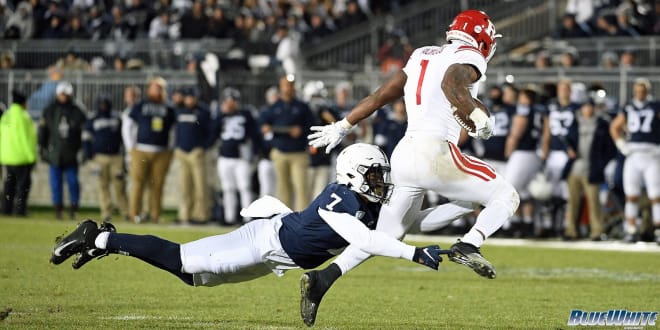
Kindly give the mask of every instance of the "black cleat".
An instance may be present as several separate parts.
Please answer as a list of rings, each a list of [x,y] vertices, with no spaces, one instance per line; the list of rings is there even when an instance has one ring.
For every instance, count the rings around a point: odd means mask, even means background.
[[[319,271],[309,271],[311,272],[304,273],[301,278],[301,300],[300,304],[301,316],[305,324],[310,327],[314,325],[318,309],[323,296],[329,287],[324,287],[319,280]]]
[[[451,246],[451,252],[448,256],[451,261],[464,265],[472,269],[479,275],[493,280],[496,276],[495,268],[480,254],[480,249],[468,243],[459,241]]]
[[[110,254],[108,249],[99,249],[95,247],[91,247],[93,248],[86,249],[79,254],[72,264],[73,269],[79,269],[88,262],[95,258],[100,259]],[[116,227],[109,222],[105,221],[99,226],[99,232],[116,232]]]
[[[99,232],[96,222],[88,219],[80,223],[76,229],[73,232],[66,236],[57,240],[56,245],[52,251],[51,262],[56,265],[60,264],[70,257],[77,253],[81,252],[86,249],[94,247],[94,241]]]

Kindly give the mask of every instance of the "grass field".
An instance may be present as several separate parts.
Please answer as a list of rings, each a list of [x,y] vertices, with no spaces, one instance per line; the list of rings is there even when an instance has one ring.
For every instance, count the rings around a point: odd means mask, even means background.
[[[660,309],[660,253],[591,251],[526,247],[487,246],[481,251],[497,266],[498,278],[494,280],[483,279],[464,267],[445,261],[437,273],[406,261],[381,258],[373,258],[336,283],[321,305],[315,329],[565,329],[570,311],[576,309],[595,311],[622,309],[645,311]],[[74,272],[69,261],[57,267],[48,262],[55,237],[76,227],[73,221],[35,220],[48,214],[33,214],[32,219],[0,218],[0,311],[9,307],[13,310],[5,320],[0,322],[0,328],[34,328],[43,329],[102,328],[117,329],[150,328],[277,329],[305,327],[299,316],[299,278],[303,271],[291,271],[281,278],[270,276],[250,282],[209,288],[188,287],[171,275],[132,258],[114,255],[91,263]],[[177,242],[183,242],[222,232],[218,227],[189,228],[118,223],[119,232],[152,233]]]

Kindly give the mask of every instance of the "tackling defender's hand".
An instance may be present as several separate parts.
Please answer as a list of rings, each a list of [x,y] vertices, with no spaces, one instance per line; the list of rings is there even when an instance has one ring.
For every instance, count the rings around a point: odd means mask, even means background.
[[[440,249],[439,245],[433,245],[416,249],[412,261],[426,266],[435,270],[438,270],[439,264],[442,260],[441,254],[446,251]]]
[[[330,153],[330,151],[340,143],[344,136],[345,136],[349,133],[353,126],[345,118],[344,120],[323,126],[313,126],[309,129],[317,133],[308,134],[309,145],[310,145],[316,148],[320,148],[326,146],[326,153]]]
[[[495,117],[486,115],[481,109],[475,108],[472,112],[469,117],[475,124],[475,133],[469,132],[467,134],[474,138],[480,138],[486,140],[490,138],[493,134],[493,130]]]

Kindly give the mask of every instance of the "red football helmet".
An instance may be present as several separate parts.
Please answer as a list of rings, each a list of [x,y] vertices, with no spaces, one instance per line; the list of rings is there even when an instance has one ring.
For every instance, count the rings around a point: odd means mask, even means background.
[[[494,25],[488,16],[483,11],[473,10],[467,10],[458,14],[450,25],[446,35],[446,40],[460,40],[468,43],[479,50],[487,61],[491,59],[495,52],[496,46],[496,39],[502,36],[496,33]]]

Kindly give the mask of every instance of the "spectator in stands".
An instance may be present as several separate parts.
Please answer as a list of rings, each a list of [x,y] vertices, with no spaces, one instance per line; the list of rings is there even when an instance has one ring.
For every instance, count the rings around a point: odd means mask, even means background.
[[[103,13],[98,6],[91,7],[89,17],[87,29],[91,35],[91,40],[101,40],[106,38],[111,28],[112,24],[112,19]]]
[[[4,27],[4,39],[22,39],[24,40],[32,38],[34,31],[34,23],[32,15],[32,5],[28,2],[23,1],[18,4],[15,12],[7,20]]]
[[[42,35],[42,39],[63,39],[68,38],[67,29],[65,22],[66,13],[62,11],[55,11],[50,17],[49,21],[49,25],[44,31]]]
[[[253,201],[251,182],[252,175],[251,164],[261,139],[257,125],[251,113],[241,107],[240,98],[240,93],[236,88],[228,87],[222,91],[221,112],[217,118],[216,129],[221,141],[217,165],[218,175],[220,179],[223,198],[224,216],[224,223],[232,225],[239,222],[238,215],[239,204],[237,198],[237,192],[240,197],[240,207],[245,208]]]
[[[566,7],[566,13],[573,16],[576,23],[583,27],[587,26],[591,20],[593,16],[595,11],[594,0],[568,0]]]
[[[69,215],[72,220],[76,218],[79,205],[80,189],[78,178],[78,153],[81,148],[81,141],[82,133],[86,120],[85,114],[73,101],[73,86],[68,82],[62,81],[57,84],[55,101],[44,109],[38,124],[39,132],[38,139],[41,158],[50,165],[50,186],[57,219],[61,219],[63,215],[63,176],[65,176],[69,190],[70,206]]]
[[[634,66],[636,65],[636,61],[635,52],[631,49],[627,49],[625,50],[624,50],[620,57],[620,65],[625,68],[629,68]]]
[[[601,67],[607,69],[612,69],[618,67],[618,59],[617,54],[611,51],[606,51],[601,57]]]
[[[149,27],[148,36],[151,39],[171,39],[170,32],[170,14],[168,10],[164,9],[155,17],[152,20]]]
[[[305,33],[304,42],[310,44],[317,44],[321,43],[321,39],[331,34],[332,32],[327,26],[324,19],[321,15],[317,13],[313,13],[310,18],[310,29]]]
[[[143,31],[148,31],[150,21],[148,21],[149,9],[147,5],[141,0],[130,0],[130,1],[126,8],[125,15],[127,21],[134,27],[136,31],[136,35]]]
[[[119,112],[113,111],[111,99],[107,96],[103,95],[97,98],[97,113],[87,121],[83,133],[83,144],[85,159],[93,161],[100,171],[99,176],[98,189],[101,216],[104,221],[112,221],[113,207],[110,185],[112,184],[116,201],[116,206],[120,214],[125,220],[130,220],[126,190],[124,163],[121,150],[121,120]]]
[[[598,17],[596,21],[595,36],[608,36],[612,37],[615,36],[621,36],[625,34],[620,30],[618,25],[616,16],[608,14],[606,14]]]
[[[270,158],[271,147],[271,143],[273,136],[272,132],[269,134],[261,135],[262,139],[257,150],[260,159],[257,165],[257,172],[259,184],[259,198],[268,195],[274,195],[276,191],[276,177],[273,164]],[[266,103],[261,112],[265,111],[279,100],[279,93],[277,87],[273,86],[265,92],[265,99]]]
[[[566,68],[572,68],[576,66],[577,65],[576,60],[577,62],[577,53],[574,51],[570,50],[566,50],[566,51],[562,53],[560,59],[560,63],[561,67]]]
[[[122,8],[118,6],[113,6],[111,12],[112,17],[106,34],[103,35],[109,39],[116,40],[131,40],[135,39],[137,32],[137,28],[134,21],[129,21],[125,18],[124,13]]]
[[[276,36],[274,36],[277,43],[277,48],[275,58],[282,66],[286,74],[296,74],[298,57],[300,52],[300,40],[293,36],[289,33],[290,29],[286,24],[279,24]]]
[[[555,33],[555,38],[559,39],[580,38],[587,37],[589,34],[581,27],[577,23],[575,19],[575,14],[567,13],[562,19],[562,24],[559,30]]]
[[[72,47],[67,50],[65,57],[61,58],[55,63],[55,67],[62,69],[64,71],[90,71],[91,67],[89,63],[85,60],[81,58],[75,48]]]
[[[176,109],[175,139],[175,158],[179,161],[180,189],[180,204],[178,212],[178,221],[183,224],[203,224],[209,220],[208,189],[205,160],[206,150],[210,145],[212,132],[211,127],[210,112],[198,102],[198,91],[193,87],[183,88],[183,106]]]
[[[296,210],[304,209],[310,198],[308,191],[307,170],[309,163],[309,157],[307,153],[307,136],[313,120],[313,116],[307,104],[296,98],[293,80],[286,77],[281,77],[279,84],[281,96],[278,101],[262,113],[260,120],[262,133],[266,135],[272,133],[272,150],[270,155],[275,169],[277,181],[277,197],[288,206]],[[292,203],[292,195],[295,195],[295,203]]]
[[[1,53],[0,54],[0,70],[7,70],[13,68],[14,66],[15,61],[14,60],[14,56],[12,52],[8,50],[6,50]]]
[[[2,214],[23,216],[27,215],[28,198],[31,187],[31,172],[36,161],[37,145],[37,138],[32,120],[26,110],[26,97],[21,91],[12,90],[12,103],[7,111],[0,114],[0,165],[5,166],[7,172],[4,184],[2,203]]]
[[[49,79],[42,84],[37,91],[33,92],[29,98],[28,103],[28,109],[35,112],[35,113],[40,114],[44,108],[48,105],[55,99],[56,92],[56,87],[59,83],[62,78],[63,74],[62,69],[55,66],[48,67],[48,75]]]
[[[535,60],[534,65],[537,70],[543,70],[547,69],[551,67],[550,55],[548,51],[542,50],[537,53],[536,56]]]
[[[390,36],[380,48],[376,56],[381,65],[381,71],[384,76],[388,76],[393,73],[396,72],[402,68],[414,50],[408,41],[408,39],[404,34],[402,30],[396,29],[390,34]]]
[[[75,39],[90,39],[91,36],[86,27],[82,24],[81,19],[78,15],[73,15],[70,19],[67,28],[66,33],[68,36],[68,38]]]
[[[147,98],[141,102],[132,107],[122,126],[122,134],[126,149],[130,151],[130,172],[132,184],[130,198],[130,217],[137,223],[145,221],[140,215],[142,207],[142,196],[146,182],[150,183],[151,198],[149,204],[150,209],[149,214],[152,222],[159,222],[162,210],[162,194],[165,178],[169,169],[172,153],[170,146],[170,134],[176,119],[175,110],[166,104],[166,81],[160,77],[155,77],[150,80],[147,87]]]
[[[620,30],[623,35],[631,36],[636,37],[640,36],[640,32],[633,26],[631,24],[632,17],[634,8],[633,7],[632,1],[623,1],[617,8],[616,13],[617,23]]]
[[[656,19],[659,18],[660,18],[660,2],[656,2],[655,7],[655,13],[656,21],[654,25],[652,27],[652,34],[655,35],[659,35],[660,33],[660,19]]]
[[[613,142],[609,135],[609,118],[605,118],[603,113],[597,113],[593,99],[584,104],[576,115],[578,132],[577,136],[575,157],[569,164],[565,170],[568,174],[567,182],[569,192],[568,205],[566,215],[566,226],[563,239],[574,240],[579,237],[577,227],[580,211],[582,196],[584,194],[588,209],[590,228],[590,239],[596,241],[604,240],[604,233],[602,208],[599,198],[600,185],[604,182],[604,169],[608,162],[615,156],[616,150]]]
[[[222,7],[216,6],[213,11],[212,15],[208,21],[207,35],[214,38],[221,38],[219,39],[227,38],[231,36],[234,23],[226,17],[225,12]]]
[[[337,24],[340,29],[345,29],[351,26],[367,21],[368,18],[364,12],[360,8],[356,0],[349,0],[346,4],[346,11],[340,14]]]
[[[180,21],[181,25],[181,39],[197,39],[201,38],[206,34],[207,30],[207,18],[204,12],[204,5],[201,0],[195,0],[192,5],[192,8],[184,14]]]

